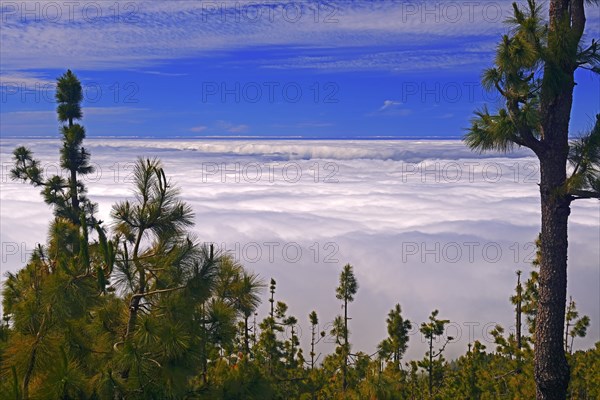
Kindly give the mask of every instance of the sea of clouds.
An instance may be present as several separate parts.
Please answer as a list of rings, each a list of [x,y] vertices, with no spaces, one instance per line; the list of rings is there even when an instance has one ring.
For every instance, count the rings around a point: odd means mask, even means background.
[[[446,348],[449,358],[465,352],[468,341],[481,340],[492,350],[489,332],[497,323],[509,329],[514,325],[514,312],[509,300],[516,283],[516,270],[522,270],[527,276],[535,249],[532,244],[539,230],[538,165],[532,153],[520,149],[508,155],[482,155],[469,151],[460,141],[438,140],[373,141],[231,140],[87,140],[96,172],[86,178],[90,198],[99,204],[99,216],[110,225],[110,206],[131,195],[132,162],[138,157],[160,157],[168,177],[181,188],[181,195],[195,210],[197,237],[227,250],[266,280],[272,277],[278,281],[276,299],[287,302],[291,313],[299,317],[303,346],[309,343],[308,313],[314,309],[319,314],[322,330],[343,310],[334,295],[340,269],[346,262],[354,265],[360,288],[350,310],[353,349],[373,353],[378,342],[386,336],[385,320],[389,310],[399,302],[405,316],[415,323],[406,358],[420,358],[426,348],[417,329],[433,309],[440,309],[440,317],[452,320],[446,334],[455,338]],[[31,250],[45,239],[52,212],[33,187],[10,180],[11,152],[18,145],[28,145],[42,161],[46,174],[56,174],[59,141],[50,140],[3,139],[0,145],[2,167],[0,205],[1,272],[14,271],[24,265]],[[589,315],[593,321],[587,338],[576,341],[576,348],[587,348],[600,339],[600,207],[597,200],[580,200],[573,205],[569,231],[569,295],[573,296],[581,313]],[[267,314],[266,290],[258,319]],[[330,351],[333,343],[321,343],[320,351]]]

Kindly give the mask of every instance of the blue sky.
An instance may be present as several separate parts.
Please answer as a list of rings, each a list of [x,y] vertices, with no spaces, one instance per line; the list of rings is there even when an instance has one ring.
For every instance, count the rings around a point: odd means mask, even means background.
[[[474,109],[497,102],[496,94],[484,92],[478,84],[482,69],[491,64],[499,36],[508,29],[502,22],[509,14],[509,1],[458,2],[330,1],[195,1],[102,2],[84,1],[74,4],[60,1],[20,2],[3,1],[1,11],[1,136],[55,136],[59,133],[55,121],[52,83],[68,67],[76,72],[85,86],[84,121],[89,137],[107,136],[164,137],[269,137],[340,138],[412,137],[461,137]],[[588,127],[600,107],[600,80],[582,70],[578,78],[572,122],[573,135]],[[588,9],[587,39],[600,36],[598,7]]]

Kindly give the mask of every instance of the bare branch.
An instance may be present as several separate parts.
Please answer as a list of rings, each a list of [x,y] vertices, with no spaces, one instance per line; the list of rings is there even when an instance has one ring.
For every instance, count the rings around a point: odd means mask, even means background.
[[[142,293],[138,293],[133,295],[132,298],[140,298],[157,294],[172,292],[173,291],[185,289],[187,287],[185,284],[184,286],[180,286],[171,288],[156,290],[148,292]]]

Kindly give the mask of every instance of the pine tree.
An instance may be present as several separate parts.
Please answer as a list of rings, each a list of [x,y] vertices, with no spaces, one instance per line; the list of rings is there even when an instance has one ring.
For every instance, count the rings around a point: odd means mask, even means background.
[[[404,320],[401,314],[401,308],[400,304],[396,304],[395,308],[390,311],[386,320],[387,324],[388,337],[381,342],[378,347],[378,351],[381,357],[386,360],[391,358],[395,370],[398,371],[401,369],[401,360],[408,347],[409,333],[412,328],[412,323],[408,320]]]
[[[261,302],[259,295],[264,285],[257,274],[251,273],[247,271],[243,271],[240,277],[237,289],[236,287],[237,307],[238,311],[242,314],[244,326],[244,347],[246,354],[250,355],[250,331],[254,335],[256,334],[250,326],[249,323],[249,318],[254,314]]]
[[[62,127],[62,147],[60,151],[60,166],[70,174],[66,181],[59,175],[46,178],[42,176],[41,164],[26,147],[20,147],[14,150],[14,167],[11,172],[13,179],[24,181],[41,188],[44,201],[53,206],[55,219],[51,224],[47,246],[37,246],[25,268],[15,274],[9,274],[3,290],[3,306],[6,313],[13,316],[14,339],[19,338],[27,344],[18,341],[8,344],[9,363],[13,363],[14,381],[18,394],[24,399],[44,393],[58,397],[82,397],[85,385],[81,375],[90,372],[87,366],[91,361],[93,350],[83,337],[86,327],[92,324],[91,311],[110,302],[111,296],[104,296],[114,261],[114,243],[107,241],[101,222],[94,219],[95,206],[85,196],[85,187],[78,178],[94,171],[89,164],[89,154],[82,146],[85,130],[73,121],[81,118],[82,91],[80,82],[70,70],[57,80],[56,92],[58,120],[70,124]],[[53,375],[63,380],[63,386],[52,387],[43,383],[45,375],[50,383]],[[89,234],[92,229],[97,231],[99,242],[90,243]],[[55,359],[61,362],[50,363]]]
[[[62,142],[62,147],[60,151],[60,167],[67,171],[69,177],[66,181],[59,174],[46,179],[42,175],[41,163],[33,158],[33,153],[25,147],[19,147],[13,152],[15,165],[11,172],[12,178],[28,182],[37,187],[41,187],[45,202],[53,206],[57,217],[65,218],[79,226],[82,210],[88,219],[92,217],[96,207],[85,197],[86,188],[79,178],[94,172],[94,168],[89,164],[90,155],[82,145],[85,138],[85,129],[72,121],[82,119],[81,103],[83,99],[82,86],[75,74],[69,70],[58,79],[56,93],[58,120],[69,124],[61,126]]]
[[[350,352],[348,322],[350,318],[348,316],[348,303],[354,301],[354,297],[358,290],[358,283],[354,275],[353,267],[349,264],[346,264],[340,274],[339,285],[336,290],[336,298],[343,301],[344,314],[343,319],[343,340],[344,340],[342,349],[343,363],[342,367],[343,377],[343,390],[347,390],[348,359]]]
[[[421,323],[420,331],[428,342],[428,350],[424,359],[417,364],[428,372],[428,389],[429,397],[431,398],[433,394],[434,381],[437,375],[441,372],[441,368],[443,364],[443,359],[442,354],[446,346],[453,338],[451,337],[447,337],[444,343],[437,352],[434,349],[434,342],[445,333],[445,325],[449,323],[449,320],[440,320],[436,318],[440,311],[434,310],[429,317],[429,323]]]
[[[581,44],[586,22],[584,0],[550,0],[549,5],[549,20],[547,26],[543,21],[541,7],[533,0],[528,0],[525,9],[513,4],[513,16],[509,21],[514,28],[509,35],[504,35],[497,48],[495,67],[486,70],[483,75],[483,85],[488,89],[498,91],[504,98],[506,105],[493,114],[486,108],[477,112],[465,140],[468,146],[477,151],[496,150],[506,152],[516,146],[530,148],[540,161],[541,235],[540,281],[545,283],[539,287],[540,300],[537,311],[535,361],[535,370],[538,400],[565,399],[569,380],[569,370],[563,349],[563,328],[565,313],[567,273],[567,227],[571,204],[575,199],[600,198],[600,179],[598,174],[600,158],[600,115],[591,134],[569,144],[569,124],[575,84],[575,71],[580,68],[587,68],[596,73],[600,72],[600,47],[594,39],[588,47]],[[568,175],[567,164],[573,167]],[[595,0],[586,3],[599,3]]]
[[[139,159],[134,170],[134,199],[117,203],[113,208],[111,214],[116,223],[114,227],[118,243],[113,284],[128,303],[128,314],[122,330],[122,337],[115,342],[113,347],[117,352],[116,367],[126,392],[134,391],[139,384],[144,387],[143,396],[176,397],[185,393],[186,381],[201,368],[205,381],[210,350],[207,346],[229,348],[234,338],[236,310],[227,300],[213,295],[220,267],[227,259],[219,252],[215,252],[213,247],[196,242],[187,231],[193,220],[192,209],[178,197],[178,190],[167,178],[159,161]]]
[[[587,330],[590,324],[590,318],[586,315],[579,317],[579,313],[576,307],[575,301],[570,296],[566,314],[564,341],[565,352],[572,353],[573,349],[573,345],[575,337],[585,337],[587,333]]]
[[[309,315],[309,320],[311,327],[311,340],[310,363],[310,369],[314,370],[315,365],[319,358],[315,352],[315,347],[320,341],[326,335],[324,331],[319,332],[321,337],[317,338],[317,329],[319,322],[318,317],[316,311],[312,311]]]

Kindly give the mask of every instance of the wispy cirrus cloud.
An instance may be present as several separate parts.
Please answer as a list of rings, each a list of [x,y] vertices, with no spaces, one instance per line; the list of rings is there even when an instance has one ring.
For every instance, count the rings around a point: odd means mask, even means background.
[[[29,7],[39,11],[27,14],[20,2],[8,2],[2,9],[3,28],[0,35],[3,39],[1,69],[17,71],[24,69],[63,68],[66,59],[76,69],[108,69],[128,67],[148,68],[161,62],[223,51],[260,46],[294,46],[301,53],[308,49],[377,46],[412,46],[456,39],[458,44],[468,37],[495,36],[502,30],[501,17],[491,16],[491,7],[459,5],[458,9],[451,9],[443,2],[425,3],[392,1],[373,4],[369,3],[335,1],[331,2],[297,2],[281,1],[225,2],[169,1],[120,2],[120,8],[112,4],[83,2],[71,10],[60,9],[61,3],[40,1]],[[500,1],[492,8],[502,16],[508,12],[510,2]],[[60,18],[52,14],[50,4],[59,4]],[[331,68],[340,67],[335,61],[324,65]],[[384,61],[375,59],[369,68]]]
[[[493,58],[493,52],[464,52],[455,47],[451,49],[426,49],[394,50],[362,52],[351,51],[330,56],[300,56],[271,60],[259,60],[255,62],[264,62],[263,68],[280,69],[305,69],[351,71],[361,71],[384,70],[398,73],[405,72],[444,70],[453,70],[459,68],[469,67],[477,71],[484,65],[488,65]]]
[[[3,1],[1,9],[2,28],[0,35],[2,42],[0,68],[7,71],[64,68],[65,60],[75,69],[147,68],[150,73],[163,73],[151,67],[170,61],[253,47],[295,48],[307,58],[314,49],[327,49],[379,47],[413,48],[431,46],[440,48],[455,47],[451,52],[457,60],[464,56],[472,63],[469,53],[492,52],[499,35],[508,28],[502,22],[511,15],[511,0],[475,2],[417,1],[350,2],[340,0],[307,2],[303,1],[271,0],[223,2],[203,1],[139,1],[99,2],[85,1],[72,4],[43,0],[27,4],[23,2]],[[368,60],[369,51],[363,51],[360,64],[335,59],[328,62],[320,62],[316,59],[302,65],[312,68],[365,68],[390,69],[384,58]],[[446,63],[447,59],[432,60],[430,55],[417,52],[410,61],[415,68],[428,68]],[[589,12],[588,24],[590,38],[598,35],[600,18],[597,13]],[[466,64],[456,60],[452,65],[457,66]]]
[[[0,71],[0,88],[5,91],[20,90],[20,88],[25,87],[34,90],[46,90],[46,88],[52,87],[56,84],[56,80],[47,76],[47,74],[27,71]]]

